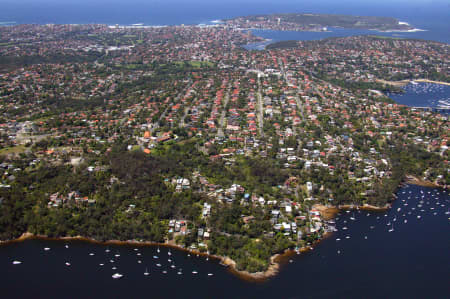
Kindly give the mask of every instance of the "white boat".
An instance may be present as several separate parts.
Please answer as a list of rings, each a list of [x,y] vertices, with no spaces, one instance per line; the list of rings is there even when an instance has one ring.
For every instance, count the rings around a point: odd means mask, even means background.
[[[159,257],[155,255],[153,257],[154,259],[158,259]]]
[[[179,275],[182,275],[182,272],[180,271],[176,273]]]
[[[420,219],[422,217],[419,215],[418,214],[417,219]]]
[[[90,256],[94,256],[94,253],[89,253]]]
[[[350,220],[354,220],[353,221],[355,220],[354,213],[353,214],[351,218],[350,216]]]
[[[346,236],[346,239],[350,239],[350,236]]]
[[[51,249],[49,247],[45,247],[44,249],[45,251],[49,251]]]
[[[20,261],[16,260],[12,262],[12,264],[17,265],[23,263]]]
[[[98,264],[101,266],[104,266],[104,264],[102,263]]]
[[[391,229],[387,230],[390,232],[393,232],[394,231],[393,224],[392,225]]]
[[[109,252],[110,252],[109,248],[108,248],[104,251],[108,253]]]
[[[157,252],[160,253],[160,249],[158,245]]]
[[[123,275],[119,273],[116,273],[112,275],[113,280],[114,279],[118,279],[122,277],[123,277]]]
[[[169,249],[168,254],[170,256],[172,254],[170,250]]]
[[[65,248],[69,248],[69,246],[67,245],[65,245]]]
[[[213,273],[208,273],[208,276],[213,276]]]
[[[167,274],[167,271],[165,270],[162,271],[163,274]]]
[[[405,218],[404,223],[407,223],[407,219],[406,220]]]
[[[65,263],[66,266],[70,266],[71,264],[68,262]]]
[[[144,273],[145,276],[148,276],[149,274],[148,269],[147,271],[147,267]]]
[[[171,268],[175,269],[177,267],[175,265],[171,265]]]
[[[116,270],[118,268],[114,266],[113,268],[112,266],[112,270]]]
[[[198,274],[198,272],[194,270],[193,272],[192,270],[192,274]]]
[[[170,259],[168,259],[169,264],[171,262],[173,261]]]
[[[161,264],[157,263],[159,264],[156,264],[157,267],[161,267]]]
[[[336,238],[336,241],[340,241],[341,239],[340,238]]]
[[[138,260],[137,263],[142,263],[141,260]]]

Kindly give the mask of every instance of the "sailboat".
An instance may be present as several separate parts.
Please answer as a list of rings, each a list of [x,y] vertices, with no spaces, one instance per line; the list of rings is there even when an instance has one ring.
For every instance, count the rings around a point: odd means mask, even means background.
[[[148,276],[149,274],[147,267],[144,273],[145,276]]]
[[[160,253],[160,249],[158,245],[157,252]]]
[[[392,225],[391,229],[387,230],[390,232],[394,231],[393,224]]]
[[[349,219],[354,221],[355,220],[354,213],[354,211],[352,217],[349,217],[351,218]]]

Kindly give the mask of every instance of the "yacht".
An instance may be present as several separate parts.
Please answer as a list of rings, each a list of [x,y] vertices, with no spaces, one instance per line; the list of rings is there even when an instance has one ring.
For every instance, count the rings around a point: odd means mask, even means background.
[[[12,264],[17,265],[23,263],[20,261],[16,260],[12,262]]]
[[[122,277],[123,277],[123,275],[118,273],[116,273],[112,275],[113,280],[114,279],[118,279]]]
[[[354,213],[353,214],[350,218],[350,220],[354,220],[353,221],[355,220]]]
[[[394,231],[393,224],[392,225],[391,229],[387,230],[390,232],[393,232]]]

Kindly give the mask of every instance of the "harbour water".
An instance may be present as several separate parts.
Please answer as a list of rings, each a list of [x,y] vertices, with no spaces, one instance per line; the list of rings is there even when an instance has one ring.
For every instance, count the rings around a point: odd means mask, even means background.
[[[293,39],[298,40],[326,38],[332,36],[345,36],[359,34],[377,34],[398,37],[417,38],[450,43],[450,29],[448,19],[449,3],[444,0],[434,0],[432,4],[426,2],[399,0],[386,2],[380,1],[375,2],[351,0],[342,1],[338,4],[333,0],[309,1],[285,0],[276,1],[262,0],[242,0],[216,1],[196,0],[190,1],[178,0],[154,1],[131,0],[127,1],[111,0],[69,0],[65,1],[47,0],[24,0],[18,1],[4,0],[0,12],[0,25],[23,24],[45,24],[49,23],[64,24],[82,24],[99,23],[112,25],[116,24],[125,25],[140,23],[147,25],[213,24],[210,21],[249,15],[279,13],[309,13],[338,14],[393,17],[425,31],[410,33],[397,32],[391,33],[381,33],[374,31],[331,28],[330,32],[299,32],[255,31],[255,33],[269,39],[276,41]]]
[[[31,240],[0,246],[0,287],[5,298],[32,298],[43,297],[88,298],[100,297],[123,298],[149,297],[156,298],[275,298],[446,298],[450,292],[448,281],[450,274],[450,240],[447,236],[450,226],[450,197],[446,190],[409,185],[398,190],[398,198],[387,212],[370,212],[358,210],[340,213],[336,219],[337,231],[321,242],[311,251],[289,257],[278,275],[265,282],[250,282],[239,279],[217,262],[172,249],[169,256],[167,248],[148,247],[126,246],[101,246],[79,241],[74,242]],[[114,273],[124,274],[121,279],[112,279]],[[20,265],[12,265],[14,260],[22,261]],[[147,268],[149,275],[143,275]]]
[[[437,84],[427,83],[410,83],[404,87],[404,93],[391,93],[387,95],[400,104],[417,107],[450,108],[450,86],[448,85]]]

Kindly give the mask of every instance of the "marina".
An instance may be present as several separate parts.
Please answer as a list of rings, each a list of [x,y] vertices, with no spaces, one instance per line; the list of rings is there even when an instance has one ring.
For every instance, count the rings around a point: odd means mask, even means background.
[[[450,111],[450,86],[442,84],[424,83],[420,83],[413,81],[412,82],[403,87],[405,93],[392,93],[386,94],[399,104],[407,105],[416,108],[414,109],[430,110],[447,113]]]

